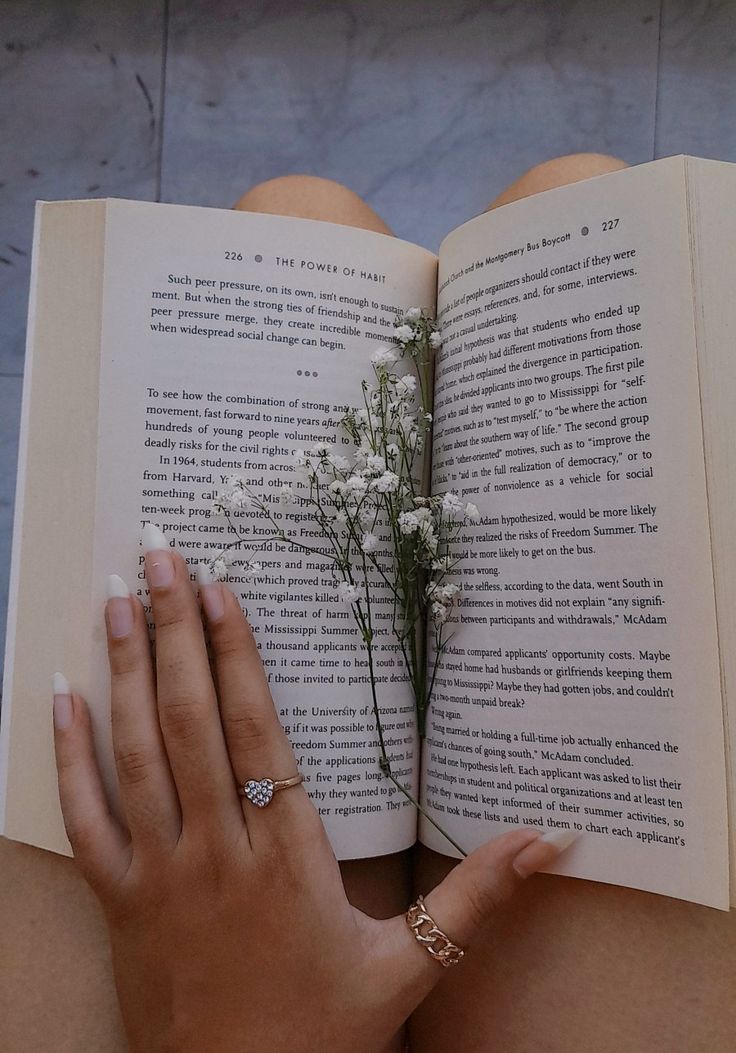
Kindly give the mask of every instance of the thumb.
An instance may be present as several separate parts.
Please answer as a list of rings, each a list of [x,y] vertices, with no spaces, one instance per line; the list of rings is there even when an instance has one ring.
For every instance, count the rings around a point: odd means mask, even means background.
[[[505,834],[481,846],[454,868],[441,884],[425,897],[425,906],[439,928],[459,947],[465,949],[482,926],[499,906],[508,899],[523,880],[552,863],[578,836],[570,831],[551,831],[541,836],[538,830],[523,828]]]
[[[459,864],[444,880],[424,898],[425,909],[435,927],[460,949],[467,950],[478,931],[500,905],[511,896],[522,880],[548,865],[579,836],[571,831],[551,831],[541,836],[538,830],[523,828],[505,834],[481,846]],[[441,964],[413,934],[403,915],[382,924],[390,931],[390,945],[393,949],[389,963],[384,962],[382,971],[385,978],[391,977],[394,991],[403,1002],[408,1015],[429,992],[445,972]],[[432,941],[432,922],[425,922],[420,927],[420,934],[430,936],[431,945],[438,949],[447,943],[440,937]]]

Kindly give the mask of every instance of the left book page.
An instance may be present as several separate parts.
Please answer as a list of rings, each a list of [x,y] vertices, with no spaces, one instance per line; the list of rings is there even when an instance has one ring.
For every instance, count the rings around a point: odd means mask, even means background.
[[[50,712],[50,675],[59,667],[90,703],[107,785],[115,800],[102,608],[107,574],[119,573],[146,601],[139,536],[146,520],[159,524],[193,567],[232,540],[209,510],[224,477],[243,473],[258,493],[272,494],[293,468],[292,450],[334,437],[342,408],[360,402],[360,381],[370,375],[369,352],[390,333],[396,311],[415,304],[434,308],[437,261],[431,253],[391,237],[320,222],[223,210],[115,201],[41,203],[37,212],[3,703],[0,798],[4,835],[69,854],[57,797]],[[257,558],[265,565],[263,575],[246,582],[233,569],[232,583],[253,625],[280,715],[338,858],[356,858],[399,851],[416,840],[415,810],[380,776],[365,660],[348,609],[338,606],[325,562],[271,543]],[[381,704],[390,726],[394,770],[416,790],[419,766],[411,691],[388,658],[379,672]],[[295,508],[282,511],[285,528],[309,542],[310,529]]]

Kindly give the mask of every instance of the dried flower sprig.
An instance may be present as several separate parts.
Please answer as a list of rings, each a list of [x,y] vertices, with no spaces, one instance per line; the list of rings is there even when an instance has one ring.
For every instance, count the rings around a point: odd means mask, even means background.
[[[390,591],[392,631],[413,688],[419,733],[423,738],[438,666],[448,642],[459,586],[447,579],[460,565],[462,530],[481,518],[477,507],[452,493],[428,496],[425,449],[433,420],[430,412],[433,357],[442,339],[432,318],[419,308],[411,308],[396,318],[392,343],[376,348],[371,357],[373,382],[362,381],[362,406],[347,411],[340,424],[353,450],[352,459],[337,452],[334,444],[323,442],[295,451],[292,478],[282,483],[277,497],[280,507],[298,509],[300,519],[311,521],[318,544],[306,544],[284,530],[283,516],[274,513],[273,502],[255,494],[238,475],[229,477],[213,508],[225,516],[235,538],[209,564],[215,577],[227,577],[229,565],[239,564],[243,577],[258,576],[264,569],[255,557],[273,540],[324,559],[331,568],[337,599],[350,606],[366,651],[382,771],[464,855],[463,851],[418,803],[393,774],[385,743],[374,669],[375,638],[383,632],[377,625],[371,590],[379,581]],[[273,533],[252,539],[240,524],[243,518],[266,519]],[[433,634],[433,669],[429,675],[426,637],[430,627]],[[233,559],[234,550],[251,550],[247,559]]]

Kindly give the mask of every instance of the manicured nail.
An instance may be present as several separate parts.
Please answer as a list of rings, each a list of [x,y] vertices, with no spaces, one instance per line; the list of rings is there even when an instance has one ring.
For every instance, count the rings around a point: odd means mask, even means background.
[[[526,878],[550,864],[579,837],[579,832],[566,830],[549,830],[524,848],[514,860],[512,866],[519,877]]]
[[[205,562],[200,562],[197,566],[196,575],[203,607],[209,621],[216,621],[224,615],[225,603],[222,585],[214,579],[210,566]]]
[[[108,590],[107,615],[111,638],[119,639],[129,635],[133,628],[133,612],[130,599],[130,592],[125,582],[117,575],[110,575],[108,579]]]
[[[146,557],[146,572],[149,585],[154,588],[163,588],[168,587],[174,582],[174,564],[169,545],[165,536],[157,526],[149,522],[145,524],[142,535],[142,543]]]
[[[55,726],[59,730],[65,730],[70,726],[73,720],[73,703],[70,684],[61,672],[56,672],[53,676],[52,686],[53,692],[53,717]]]
[[[580,836],[580,831],[561,830],[549,830],[539,838],[541,843],[552,845],[556,847],[558,853],[561,853],[573,844]]]

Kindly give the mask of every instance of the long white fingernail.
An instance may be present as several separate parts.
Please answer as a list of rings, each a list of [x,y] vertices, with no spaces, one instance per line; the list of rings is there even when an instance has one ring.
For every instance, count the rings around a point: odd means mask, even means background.
[[[117,598],[127,598],[131,595],[128,587],[122,578],[115,574],[108,576],[107,591],[107,595],[108,599]]]
[[[108,594],[107,611],[107,617],[111,638],[117,640],[126,637],[132,632],[134,625],[134,618],[129,589],[123,579],[114,574],[109,576],[107,590]]]
[[[222,584],[216,580],[209,564],[201,561],[197,566],[196,575],[202,604],[208,620],[211,623],[219,621],[225,613],[225,598]]]
[[[62,673],[55,672],[52,679],[53,697],[53,718],[55,727],[60,731],[68,729],[73,721],[74,710],[71,689],[68,681]]]
[[[154,523],[147,522],[144,527],[142,533],[142,545],[145,552],[167,549],[170,547],[165,535]]]
[[[196,573],[196,578],[198,585],[202,586],[212,584],[215,580],[212,570],[208,562],[202,561],[197,564]]]
[[[579,838],[580,831],[560,830],[549,830],[539,838],[539,841],[556,847],[559,853],[563,852]]]
[[[52,679],[53,695],[71,695],[71,688],[69,683],[65,676],[60,672],[55,672]]]
[[[518,876],[522,878],[527,878],[541,869],[548,866],[578,838],[579,832],[560,829],[548,831],[527,845],[515,858],[512,865]]]
[[[167,588],[174,584],[175,570],[171,550],[165,535],[155,524],[149,522],[145,524],[142,534],[142,543],[146,558],[146,574],[150,588]],[[150,553],[156,553],[155,558],[151,558]]]

